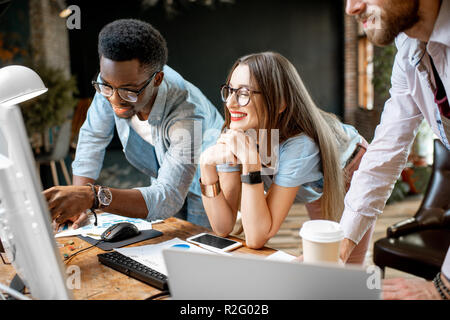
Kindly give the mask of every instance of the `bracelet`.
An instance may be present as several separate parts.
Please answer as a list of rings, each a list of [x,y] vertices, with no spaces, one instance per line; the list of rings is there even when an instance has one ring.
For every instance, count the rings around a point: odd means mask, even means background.
[[[94,194],[94,201],[93,206],[89,209],[93,214],[95,219],[94,224],[94,226],[97,226],[97,216],[95,210],[98,209],[99,205],[99,202],[96,190],[94,185],[90,183],[87,183],[88,186],[90,186]]]
[[[444,290],[449,296],[450,294],[450,289],[446,287],[446,286],[443,281],[442,282],[441,275],[442,275],[440,271],[437,275],[437,281],[442,290]]]
[[[447,296],[444,294],[443,289],[448,295],[450,291],[445,285],[440,278],[441,272],[439,272],[433,280],[433,283],[437,290],[443,300],[448,300]],[[442,285],[442,289],[441,287]]]
[[[215,183],[211,185],[205,185],[201,182],[201,178],[199,178],[199,182],[202,194],[203,195],[206,197],[211,198],[213,198],[220,194],[221,190],[220,184],[219,180]]]

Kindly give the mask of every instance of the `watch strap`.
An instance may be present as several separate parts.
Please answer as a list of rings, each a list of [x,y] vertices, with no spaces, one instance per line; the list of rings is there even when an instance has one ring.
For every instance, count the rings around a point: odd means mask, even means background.
[[[87,186],[90,186],[94,195],[94,202],[90,210],[93,211],[99,208],[99,201],[98,197],[97,192],[94,185],[91,183],[87,183]]]
[[[215,183],[211,185],[206,185],[201,182],[201,178],[199,178],[199,182],[201,189],[202,195],[209,198],[213,198],[220,194],[221,190],[220,184],[219,180]]]
[[[93,192],[94,196],[94,201],[93,206],[89,209],[92,213],[93,214],[95,219],[94,224],[96,227],[97,225],[97,216],[95,210],[98,209],[99,205],[99,201],[97,193],[95,187],[92,183],[87,183],[88,186],[90,186]]]
[[[247,174],[242,174],[241,177],[241,182],[244,183],[252,185],[254,184],[258,184],[262,182],[261,171],[252,171],[254,172],[250,172]]]

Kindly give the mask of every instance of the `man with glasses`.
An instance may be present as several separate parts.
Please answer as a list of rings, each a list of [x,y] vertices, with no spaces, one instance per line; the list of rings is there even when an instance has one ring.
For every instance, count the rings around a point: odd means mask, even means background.
[[[353,176],[351,186],[345,198],[345,207],[341,221],[345,237],[341,245],[341,258],[345,261],[365,233],[376,221],[377,217],[382,211],[396,181],[405,166],[410,148],[422,120],[426,119],[433,131],[446,147],[450,150],[450,109],[449,105],[450,83],[450,0],[347,0],[346,9],[347,14],[355,16],[362,24],[369,40],[375,44],[383,46],[395,41],[398,50],[393,67],[390,92],[391,96],[385,105],[380,123],[375,132],[375,136],[362,160],[358,170]],[[450,247],[442,267],[442,273],[438,273],[433,282],[411,279],[387,279],[383,285],[384,299],[450,299]]]
[[[75,229],[87,218],[86,211],[99,209],[124,216],[149,220],[164,219],[175,215],[196,224],[209,227],[209,222],[203,208],[199,180],[198,158],[202,150],[215,143],[223,124],[223,118],[207,98],[194,86],[167,65],[167,49],[165,39],[149,24],[138,20],[124,19],[107,24],[100,32],[98,46],[100,62],[100,72],[92,83],[97,92],[89,109],[86,120],[80,130],[75,159],[73,163],[73,186],[57,186],[44,191],[54,220],[57,225],[71,219]],[[130,189],[117,189],[94,185],[100,173],[106,149],[114,134],[116,127],[127,161],[150,178],[151,185],[147,187]]]

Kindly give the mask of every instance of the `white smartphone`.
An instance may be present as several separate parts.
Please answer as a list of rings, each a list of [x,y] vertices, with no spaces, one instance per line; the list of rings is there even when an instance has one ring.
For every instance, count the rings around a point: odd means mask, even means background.
[[[227,252],[233,250],[242,246],[242,243],[237,241],[217,236],[212,234],[206,233],[201,233],[194,236],[187,238],[186,241],[197,245],[203,248],[214,252],[221,253]]]

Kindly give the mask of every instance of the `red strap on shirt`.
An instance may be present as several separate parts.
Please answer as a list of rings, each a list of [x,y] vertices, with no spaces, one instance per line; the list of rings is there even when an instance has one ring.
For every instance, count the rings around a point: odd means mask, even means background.
[[[448,98],[446,94],[445,88],[438,73],[436,69],[433,61],[430,56],[430,60],[432,68],[436,83],[436,89],[434,93],[435,99],[436,104],[437,104],[441,114],[442,115],[449,119],[450,119],[450,108]]]

